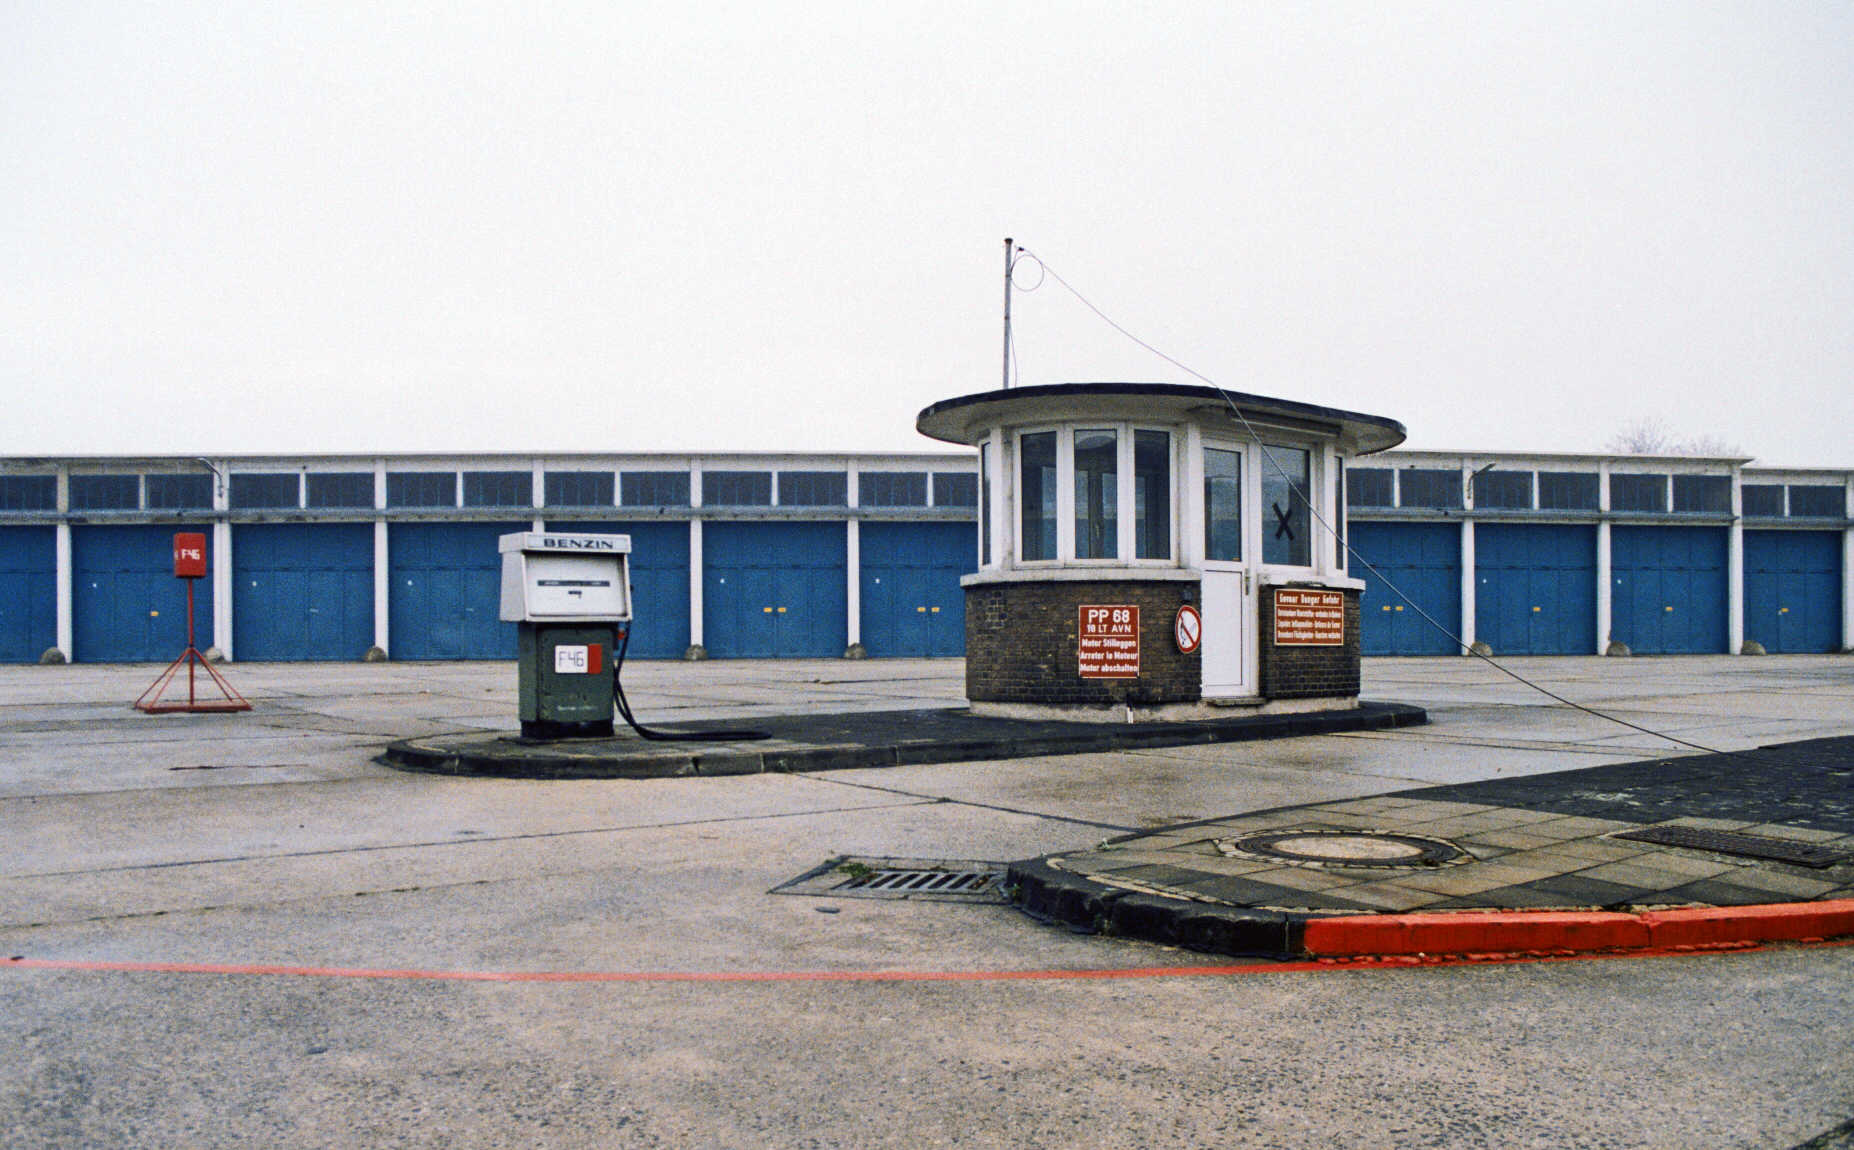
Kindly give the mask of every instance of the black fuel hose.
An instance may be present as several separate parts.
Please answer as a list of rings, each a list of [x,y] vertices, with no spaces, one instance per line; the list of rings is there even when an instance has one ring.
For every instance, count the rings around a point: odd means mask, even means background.
[[[630,727],[643,739],[655,741],[687,741],[720,742],[763,740],[773,737],[769,731],[735,730],[709,731],[675,734],[652,730],[639,724],[633,716],[621,684],[621,673],[629,641],[629,625],[620,630],[620,641],[614,658],[613,675],[613,699],[619,713]]]

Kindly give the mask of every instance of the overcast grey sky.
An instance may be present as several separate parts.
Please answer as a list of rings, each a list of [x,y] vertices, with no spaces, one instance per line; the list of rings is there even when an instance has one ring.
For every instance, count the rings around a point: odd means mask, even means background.
[[[926,403],[999,385],[1002,237],[1013,235],[1124,325],[1224,386],[1397,417],[1417,447],[1590,451],[1638,415],[1663,415],[1680,435],[1717,435],[1774,464],[1854,466],[1854,5],[1833,4],[703,4],[367,3],[54,5],[7,0],[0,14],[0,446],[4,454],[517,450],[884,450],[932,448],[912,427]],[[1189,379],[1112,332],[1052,282],[1016,300],[1022,382]]]

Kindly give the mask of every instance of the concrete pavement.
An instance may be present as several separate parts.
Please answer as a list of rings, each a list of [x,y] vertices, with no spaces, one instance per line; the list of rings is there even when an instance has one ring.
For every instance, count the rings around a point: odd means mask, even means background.
[[[1425,969],[984,982],[466,983],[375,977],[0,970],[0,1132],[20,1146],[1471,1146],[1792,1147],[1854,1115],[1854,1056],[1844,1035],[1854,957],[1848,949],[1777,949],[1668,959]],[[1006,907],[767,896],[771,888],[837,854],[1001,860],[1088,850],[1109,837],[1245,812],[1666,757],[1651,739],[1555,708],[1463,660],[1368,661],[1368,695],[1426,706],[1429,727],[1275,742],[739,778],[543,782],[406,775],[370,761],[390,738],[515,727],[509,666],[231,666],[259,710],[246,716],[145,717],[126,709],[156,668],[0,668],[1,952],[54,960],[228,963],[392,971],[1002,972],[1203,967],[1205,956],[1141,941],[1052,931]],[[1574,696],[1723,749],[1854,733],[1848,659],[1518,660]],[[714,663],[628,666],[627,687],[645,722],[956,703],[958,663]]]

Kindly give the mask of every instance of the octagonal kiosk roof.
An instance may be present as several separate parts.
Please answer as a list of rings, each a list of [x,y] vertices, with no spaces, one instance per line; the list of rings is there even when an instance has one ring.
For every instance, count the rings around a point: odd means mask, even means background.
[[[1371,454],[1398,446],[1406,439],[1406,428],[1394,419],[1205,386],[1158,383],[1102,382],[1046,385],[988,391],[940,401],[924,409],[917,418],[917,431],[934,439],[974,446],[995,427],[1049,419],[1135,419],[1213,427],[1221,425],[1247,436],[1244,419],[1258,431],[1279,430],[1334,439],[1336,451],[1348,456]],[[1241,414],[1241,420],[1230,411],[1232,404]]]

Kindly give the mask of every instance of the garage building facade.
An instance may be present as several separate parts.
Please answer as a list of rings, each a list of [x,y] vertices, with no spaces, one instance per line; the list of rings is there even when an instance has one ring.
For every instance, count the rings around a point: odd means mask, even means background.
[[[582,530],[631,534],[635,614],[630,657],[938,657],[964,654],[962,576],[979,569],[979,479],[974,454],[589,455],[0,459],[0,661],[166,661],[182,646],[186,594],[171,574],[171,535],[190,530],[208,534],[212,575],[196,588],[200,637],[232,660],[350,660],[376,650],[400,660],[513,658],[513,626],[498,620],[498,534],[530,530]],[[1635,653],[1816,653],[1854,648],[1854,470],[1755,468],[1740,458],[1393,451],[1342,461],[1344,569],[1360,581],[1361,642],[1364,655],[1454,654],[1477,642],[1499,654],[1598,654],[1620,644]]]

